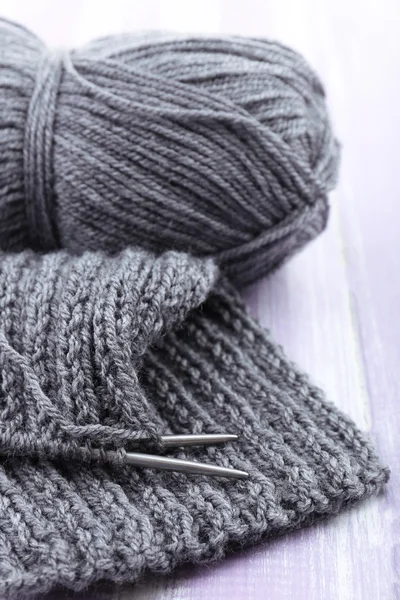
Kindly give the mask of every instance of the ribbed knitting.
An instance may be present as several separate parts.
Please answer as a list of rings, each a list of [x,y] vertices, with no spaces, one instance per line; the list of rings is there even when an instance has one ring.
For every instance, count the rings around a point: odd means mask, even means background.
[[[0,462],[0,597],[17,598],[48,591],[58,584],[78,590],[101,578],[118,582],[134,581],[145,572],[168,572],[180,563],[214,560],[236,545],[246,545],[315,521],[382,489],[388,475],[368,442],[349,419],[328,402],[245,311],[235,291],[218,276],[213,263],[170,252],[158,258],[140,251],[128,250],[112,258],[98,252],[72,258],[63,252],[41,256],[29,252],[0,257],[0,448],[9,455]],[[138,469],[90,457],[92,448],[119,448],[121,457],[129,441],[149,438],[157,445],[160,433],[237,432],[241,441],[231,445],[180,452],[179,457],[191,457],[249,471],[249,480],[236,481]]]

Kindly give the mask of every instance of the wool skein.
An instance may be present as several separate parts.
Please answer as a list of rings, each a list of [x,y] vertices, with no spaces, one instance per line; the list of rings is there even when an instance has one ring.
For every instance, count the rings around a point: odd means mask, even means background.
[[[324,228],[328,214],[327,193],[335,183],[339,149],[331,131],[321,82],[300,55],[280,44],[260,39],[203,37],[160,34],[139,35],[134,34],[103,38],[77,50],[52,52],[28,30],[7,21],[0,21],[0,121],[0,247],[6,250],[65,248],[74,252],[101,248],[113,252],[132,244],[156,252],[172,249],[214,257],[236,284],[246,284],[270,271]]]

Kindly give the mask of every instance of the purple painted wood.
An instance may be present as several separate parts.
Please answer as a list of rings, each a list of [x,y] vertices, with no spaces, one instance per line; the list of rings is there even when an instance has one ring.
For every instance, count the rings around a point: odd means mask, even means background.
[[[398,0],[383,0],[379,3],[342,0],[329,1],[313,0],[170,0],[116,0],[100,3],[93,0],[72,0],[64,5],[46,0],[2,0],[2,14],[24,22],[53,44],[79,44],[95,36],[126,30],[159,28],[236,33],[274,37],[300,50],[314,65],[326,83],[336,129],[343,144],[343,161],[340,185],[332,201],[332,213],[328,231],[280,271],[247,291],[246,296],[251,310],[285,347],[288,354],[313,376],[337,404],[375,437],[381,455],[392,468],[392,477],[386,496],[369,500],[353,510],[330,521],[233,556],[209,568],[184,568],[169,578],[149,580],[138,587],[96,590],[76,597],[148,600],[223,600],[265,600],[393,600],[400,597],[400,445],[398,440],[400,420],[398,371],[400,366],[400,270],[398,266],[400,249],[400,167],[399,156],[400,118],[400,13]]]

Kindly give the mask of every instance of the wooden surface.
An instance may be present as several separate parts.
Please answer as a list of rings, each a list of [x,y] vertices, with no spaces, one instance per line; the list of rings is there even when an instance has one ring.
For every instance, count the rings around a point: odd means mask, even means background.
[[[246,295],[251,310],[285,347],[287,351],[362,428],[371,431],[383,460],[393,469],[386,496],[369,500],[355,509],[328,522],[234,556],[208,568],[184,568],[168,579],[154,579],[134,588],[100,588],[78,596],[66,594],[62,598],[106,598],[116,600],[245,600],[393,600],[400,597],[400,441],[400,400],[399,395],[400,343],[400,7],[399,1],[299,0],[174,0],[109,0],[70,0],[64,3],[41,0],[0,0],[1,14],[25,23],[53,45],[80,44],[95,36],[132,29],[164,29],[212,32],[229,32],[278,38],[302,52],[318,70],[326,85],[336,131],[344,146],[340,184],[333,198],[329,230],[275,275],[251,288]]]

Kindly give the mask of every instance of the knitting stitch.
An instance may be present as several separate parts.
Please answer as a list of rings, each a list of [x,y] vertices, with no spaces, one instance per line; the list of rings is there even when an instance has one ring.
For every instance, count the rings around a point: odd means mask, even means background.
[[[128,250],[114,257],[92,252],[74,258],[63,252],[41,256],[28,252],[0,257],[0,447],[7,455],[0,463],[0,597],[19,598],[48,591],[58,584],[78,591],[100,578],[117,582],[136,581],[144,572],[168,572],[180,563],[214,560],[236,545],[246,545],[315,521],[382,489],[388,475],[365,437],[286,358],[267,333],[247,315],[234,289],[218,277],[213,263],[172,252],[158,258],[141,251]],[[118,462],[109,465],[103,452],[96,462],[91,455],[92,448],[116,446],[122,456],[129,440],[156,439],[164,433],[214,433],[239,432],[241,440],[230,446],[181,451],[180,458],[195,457],[249,471],[249,480],[234,481],[132,468]]]
[[[240,285],[263,276],[324,229],[328,214],[327,193],[335,184],[338,161],[338,146],[331,130],[321,82],[300,55],[277,42],[233,37],[221,38],[155,34],[114,36],[98,40],[80,49],[56,53],[49,50],[36,36],[21,27],[0,19],[0,165],[0,247],[9,250],[65,248],[74,251],[105,249],[114,252],[132,244],[157,252],[173,249],[216,258],[230,278]]]

